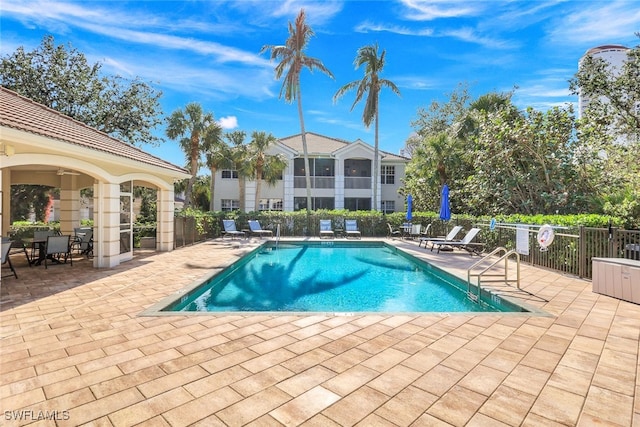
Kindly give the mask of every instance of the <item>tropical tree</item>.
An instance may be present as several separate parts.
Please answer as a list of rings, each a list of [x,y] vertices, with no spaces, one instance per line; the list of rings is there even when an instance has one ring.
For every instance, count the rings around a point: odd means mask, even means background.
[[[298,114],[300,123],[305,169],[305,175],[307,202],[307,217],[310,222],[311,196],[310,168],[303,113],[301,95],[300,74],[303,68],[307,68],[311,71],[318,69],[333,79],[333,75],[318,58],[306,56],[305,51],[310,40],[315,34],[310,26],[305,23],[305,9],[301,9],[293,25],[290,21],[288,26],[289,36],[283,45],[266,45],[262,47],[261,53],[271,50],[270,59],[280,61],[275,68],[275,77],[279,80],[284,74],[284,78],[279,97],[290,103],[297,99]]]
[[[167,124],[166,135],[172,139],[179,139],[179,143],[186,156],[189,163],[189,170],[191,174],[185,193],[185,207],[191,207],[191,197],[192,189],[198,173],[200,158],[202,154],[210,150],[212,146],[220,143],[222,130],[219,124],[214,119],[213,113],[207,113],[203,112],[202,107],[197,103],[190,103],[186,105],[184,110],[180,109],[175,110],[167,120]]]
[[[214,211],[215,180],[216,174],[218,169],[230,169],[234,167],[233,163],[231,160],[232,155],[231,148],[226,143],[222,142],[218,144],[214,144],[205,152],[206,164],[210,171],[211,176],[210,185],[210,192],[211,196],[209,208],[210,211]]]
[[[245,144],[246,133],[243,131],[234,131],[225,134],[225,138],[230,146],[230,155],[229,159],[233,168],[236,172],[238,176],[239,196],[239,209],[244,212],[246,209],[246,179],[253,176],[254,170],[250,160],[249,149],[247,144]]]
[[[110,135],[134,145],[140,143],[159,143],[159,138],[152,133],[154,128],[161,123],[162,112],[159,101],[162,93],[155,90],[149,84],[137,79],[130,81],[118,76],[102,75],[100,63],[90,64],[85,56],[69,44],[68,48],[62,45],[55,46],[54,36],[48,35],[43,38],[39,47],[29,52],[20,46],[14,53],[2,58],[0,65],[0,84],[5,87]]]
[[[345,94],[349,90],[356,89],[356,97],[350,109],[353,110],[356,104],[366,96],[365,106],[363,112],[362,118],[363,122],[367,128],[375,121],[374,142],[374,167],[373,204],[374,210],[378,210],[378,205],[377,192],[379,179],[379,97],[381,89],[385,87],[390,89],[399,96],[400,92],[394,83],[389,80],[380,77],[385,64],[385,49],[378,57],[378,45],[374,44],[359,48],[354,63],[356,70],[364,65],[364,77],[360,80],[350,82],[341,87],[336,93],[333,98],[334,102]]]
[[[273,185],[281,178],[284,171],[288,164],[287,160],[281,155],[271,155],[267,153],[268,149],[278,141],[274,135],[261,131],[262,132],[254,131],[249,145],[249,153],[256,183],[255,196],[255,209],[258,210],[261,190],[261,185],[263,180],[269,185]]]

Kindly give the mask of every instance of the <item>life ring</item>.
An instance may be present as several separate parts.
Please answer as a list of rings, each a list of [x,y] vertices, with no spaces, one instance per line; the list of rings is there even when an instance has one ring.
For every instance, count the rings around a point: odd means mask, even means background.
[[[553,228],[549,225],[543,225],[539,230],[537,236],[537,240],[542,250],[546,250],[548,246],[550,246],[554,239],[555,234]]]

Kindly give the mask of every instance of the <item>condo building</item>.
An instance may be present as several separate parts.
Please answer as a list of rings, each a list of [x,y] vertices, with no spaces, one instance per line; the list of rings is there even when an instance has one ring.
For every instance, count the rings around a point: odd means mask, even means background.
[[[306,136],[311,181],[312,209],[380,210],[386,214],[405,210],[404,197],[398,192],[405,176],[405,169],[409,159],[379,150],[380,179],[377,189],[378,206],[373,206],[374,176],[373,171],[375,148],[359,139],[352,142],[308,132]],[[288,164],[281,177],[274,185],[270,186],[265,182],[261,183],[257,207],[256,204],[256,180],[245,180],[245,211],[258,211],[269,210],[292,211],[306,209],[307,199],[303,147],[301,133],[278,140],[269,150],[269,154],[279,154],[285,157]],[[216,170],[215,183],[214,210],[229,211],[239,209],[240,205],[239,177],[237,171],[228,169]]]

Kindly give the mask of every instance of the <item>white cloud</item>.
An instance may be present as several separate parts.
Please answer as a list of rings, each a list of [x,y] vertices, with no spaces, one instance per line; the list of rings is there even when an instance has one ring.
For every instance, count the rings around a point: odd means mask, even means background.
[[[418,21],[433,20],[441,18],[453,18],[467,16],[474,16],[480,13],[482,3],[478,2],[441,0],[402,0],[401,3],[409,10],[404,18]]]
[[[237,117],[233,116],[226,116],[228,117],[223,117],[218,120],[219,125],[225,130],[238,128],[238,124]]]

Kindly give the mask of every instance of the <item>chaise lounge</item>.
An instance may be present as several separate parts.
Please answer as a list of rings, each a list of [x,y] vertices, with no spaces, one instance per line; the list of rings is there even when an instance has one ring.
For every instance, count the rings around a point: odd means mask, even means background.
[[[359,230],[358,231],[357,221],[355,220],[345,220],[345,234],[347,238],[352,237],[359,239],[361,238],[361,234]]]
[[[236,225],[234,220],[223,220],[223,224],[224,230],[222,233],[222,237],[229,236],[232,238],[237,237],[241,238],[245,237],[245,233],[236,229]]]
[[[423,237],[419,240],[419,248],[424,241],[425,248],[427,247],[427,243],[431,243],[436,242],[449,241],[453,241],[458,233],[462,230],[462,226],[454,226],[448,234],[444,237],[437,237],[433,238]]]
[[[318,236],[322,239],[324,237],[329,238],[333,238],[335,237],[335,233],[332,229],[331,220],[320,220],[320,236]]]
[[[461,241],[436,241],[432,243],[431,252],[435,246],[439,247],[437,253],[439,253],[442,247],[445,246],[463,249],[467,251],[472,255],[481,253],[484,247],[484,243],[477,243],[471,242],[481,230],[478,228],[471,228]]]
[[[260,237],[261,238],[266,237],[264,236],[272,237],[274,233],[270,230],[266,230],[262,228],[258,220],[249,220],[248,223],[250,229],[251,235],[255,235]]]

